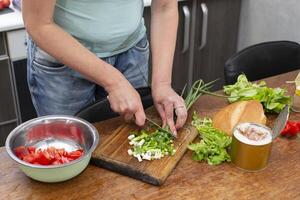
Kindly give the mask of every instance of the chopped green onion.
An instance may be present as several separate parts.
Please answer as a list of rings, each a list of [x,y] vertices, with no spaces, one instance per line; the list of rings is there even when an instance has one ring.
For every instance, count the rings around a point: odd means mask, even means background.
[[[134,156],[140,163],[143,159],[148,160],[160,159],[165,156],[174,155],[176,152],[174,145],[173,136],[170,131],[169,127],[162,127],[152,120],[147,118],[147,120],[156,130],[152,132],[147,132],[146,130],[142,130],[138,133],[132,133],[127,137],[130,141],[129,144],[132,145],[132,148],[128,150],[128,154]],[[185,100],[185,104],[188,111],[192,105],[193,105],[202,94],[209,92],[209,90],[213,85],[216,80],[208,83],[204,83],[204,81],[200,79],[194,83],[192,87],[187,94]]]

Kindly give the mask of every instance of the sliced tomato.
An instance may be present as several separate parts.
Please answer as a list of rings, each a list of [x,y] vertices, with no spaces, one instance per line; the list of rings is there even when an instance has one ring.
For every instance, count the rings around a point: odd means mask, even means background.
[[[36,151],[36,147],[32,146],[28,146],[27,149],[30,154],[34,153]]]
[[[50,165],[53,161],[53,159],[51,159],[48,153],[47,152],[47,151],[38,150],[37,153],[36,160],[39,164],[44,165]]]
[[[58,154],[61,156],[65,156],[69,153],[63,149],[58,149]]]
[[[28,149],[24,146],[18,146],[20,147],[16,147],[14,150],[15,155],[19,158],[21,159],[25,158],[23,157],[29,154],[29,153]]]
[[[36,158],[34,154],[27,154],[27,155],[23,157],[23,160],[27,162],[32,164],[36,162]]]
[[[37,148],[33,146],[24,147],[26,146],[21,146],[14,149],[15,154],[21,159],[29,163],[43,165],[54,165],[68,163],[73,160],[77,159],[82,156],[84,150],[80,149],[69,152],[65,151],[65,149],[58,149],[54,147],[47,147],[49,148],[43,150],[39,149],[35,149]]]
[[[78,158],[82,156],[81,155],[84,153],[80,150],[76,150],[76,151],[69,152],[67,156],[69,158],[73,159],[73,160]]]

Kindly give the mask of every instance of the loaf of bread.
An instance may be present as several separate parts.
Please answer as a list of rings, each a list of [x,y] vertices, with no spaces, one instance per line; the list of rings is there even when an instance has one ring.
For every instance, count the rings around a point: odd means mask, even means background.
[[[225,132],[229,135],[231,136],[232,135],[232,131],[235,126],[240,123],[247,122],[257,123],[265,125],[266,123],[266,116],[265,116],[262,104],[258,101],[254,100],[249,100],[251,101],[242,101],[233,103],[227,106],[222,109],[217,113],[215,115],[213,118],[213,126],[216,128],[221,130]]]

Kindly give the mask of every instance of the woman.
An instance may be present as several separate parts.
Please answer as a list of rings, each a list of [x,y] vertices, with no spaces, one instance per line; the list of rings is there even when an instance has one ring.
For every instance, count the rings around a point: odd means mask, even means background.
[[[108,96],[111,108],[123,116],[126,122],[134,118],[137,125],[142,126],[145,122],[145,116],[140,97],[135,88],[146,86],[148,82],[148,67],[149,47],[145,32],[146,32],[142,16],[143,12],[143,0],[137,0],[23,0],[22,9],[25,26],[29,35],[28,46],[28,81],[34,105],[39,116],[50,114],[68,114],[72,115],[95,100],[95,95]],[[187,114],[183,99],[171,88],[172,65],[175,46],[178,19],[177,0],[153,0],[151,6],[151,33],[152,67],[152,80],[151,85],[154,104],[162,119],[164,125],[168,124],[172,132],[176,135],[176,129],[182,127],[186,120]],[[177,116],[175,125],[173,117],[174,109]]]

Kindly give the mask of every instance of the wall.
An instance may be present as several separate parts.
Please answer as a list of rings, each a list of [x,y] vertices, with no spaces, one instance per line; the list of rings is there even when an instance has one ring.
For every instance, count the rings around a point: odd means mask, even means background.
[[[300,43],[300,0],[242,0],[242,4],[241,11],[238,44],[238,51],[250,45],[266,41],[277,40],[290,40],[295,41]]]

